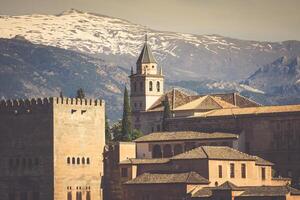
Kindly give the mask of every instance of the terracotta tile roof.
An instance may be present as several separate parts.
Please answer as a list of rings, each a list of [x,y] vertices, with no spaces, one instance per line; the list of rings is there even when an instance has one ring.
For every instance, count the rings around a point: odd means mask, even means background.
[[[257,156],[253,156],[255,159],[256,157],[256,165],[271,166],[275,164],[262,158]]]
[[[208,110],[226,108],[232,108],[237,106],[234,106],[234,105],[222,100],[220,97],[214,97],[209,95],[205,95],[207,96],[200,97],[190,102],[178,107],[174,109],[175,111],[182,110]]]
[[[203,113],[195,113],[195,117],[207,117],[226,116],[233,116],[252,115],[267,114],[274,113],[293,112],[300,112],[300,105],[285,105],[283,106],[263,106],[259,107],[239,108],[234,108],[222,109],[214,110]]]
[[[218,186],[212,189],[217,190],[228,190],[239,191],[242,189],[240,188],[234,184],[229,181],[227,181],[225,182],[219,186]]]
[[[220,132],[208,133],[203,132],[185,131],[177,131],[175,132],[156,132],[146,135],[143,136],[135,140],[135,142],[144,142],[163,141],[173,141],[192,140],[199,140],[218,139],[238,139],[238,135],[236,134]]]
[[[170,161],[170,159],[166,158],[144,159],[130,158],[132,159],[128,159],[120,162],[120,164],[161,164],[166,163]]]
[[[210,182],[206,179],[197,173],[195,172],[184,172],[182,173],[145,173],[125,183],[126,184],[209,184]]]
[[[249,197],[278,197],[285,196],[290,193],[292,196],[295,195],[300,195],[300,191],[294,188],[287,186],[257,186],[239,187],[229,182],[227,182],[218,187],[205,187],[200,189],[191,196],[195,198],[200,197],[211,197],[213,193],[212,189],[213,190],[216,190],[224,188],[224,190],[235,190],[242,191],[242,193],[238,196]]]
[[[158,99],[148,110],[149,111],[163,111],[163,107],[162,103],[165,99],[165,96],[167,96],[171,109],[173,108],[172,105],[176,108],[180,106],[184,105],[190,102],[205,96],[208,96],[206,95],[195,95],[197,96],[187,94],[184,92],[178,89],[174,89],[167,92]],[[225,102],[220,104],[224,104],[225,107],[225,103],[228,103],[227,105],[232,105],[243,108],[244,107],[252,107],[261,106],[261,105],[237,93],[228,93],[224,94],[209,94],[210,97],[213,97],[220,101]],[[174,105],[173,100],[175,100]],[[174,97],[175,94],[175,99]]]
[[[203,197],[210,197],[212,196],[212,192],[211,188],[204,187],[204,188],[199,189],[198,191],[193,194],[192,193],[192,198]]]
[[[199,96],[190,96],[184,92],[180,90],[176,89],[174,89],[167,92],[158,99],[148,110],[149,111],[163,111],[163,109],[164,107],[162,102],[165,100],[166,96],[167,96],[170,106],[171,110],[172,110],[174,105],[174,109],[175,108],[179,106],[183,105],[195,99],[199,98]],[[175,100],[175,102],[172,101]]]
[[[272,196],[284,196],[289,193],[291,193],[291,195],[300,195],[300,191],[296,189],[292,188],[288,186],[262,186],[258,187],[252,186],[254,187],[245,187],[243,188],[244,192],[239,196],[254,196],[258,197],[259,196],[263,197]]]
[[[171,158],[174,159],[202,159],[221,160],[251,160],[255,161],[257,159],[256,158],[252,156],[234,149],[229,147],[223,146],[201,146],[199,147],[191,150],[175,156]]]

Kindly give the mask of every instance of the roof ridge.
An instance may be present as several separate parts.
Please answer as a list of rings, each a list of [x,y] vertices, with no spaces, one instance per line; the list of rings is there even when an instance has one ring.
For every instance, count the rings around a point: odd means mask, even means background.
[[[251,102],[256,104],[260,106],[263,106],[263,104],[261,104],[257,102],[256,102],[253,100],[240,94],[241,93],[233,93],[236,95],[240,96],[240,97],[250,101]]]

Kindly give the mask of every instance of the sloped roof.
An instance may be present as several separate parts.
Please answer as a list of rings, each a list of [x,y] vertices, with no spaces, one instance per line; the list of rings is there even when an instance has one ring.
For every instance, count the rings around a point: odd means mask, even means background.
[[[120,162],[120,164],[161,164],[166,163],[170,161],[170,159],[166,158],[157,158],[143,159],[131,158]]]
[[[300,112],[300,105],[285,105],[283,106],[262,106],[258,107],[238,108],[234,108],[222,109],[212,110],[207,112],[195,113],[195,117],[208,117],[227,116],[234,116],[251,115],[268,114],[275,113],[296,112]]]
[[[147,42],[146,41],[141,52],[139,56],[136,64],[138,65],[148,63],[157,63],[157,62],[154,57],[152,53],[151,49]]]
[[[226,146],[201,146],[199,147],[191,150],[175,156],[171,158],[174,159],[206,159],[204,158],[215,160],[251,160],[255,161],[257,159],[256,158],[252,156],[234,149]]]
[[[185,104],[195,99],[199,98],[199,96],[191,96],[182,91],[177,89],[174,89],[167,92],[158,99],[148,110],[149,111],[163,111],[164,108],[163,103],[164,100],[165,102],[166,96],[169,102],[170,107],[171,111],[172,109]],[[175,100],[174,102],[172,101]]]
[[[145,173],[139,176],[138,176],[134,179],[130,180],[124,184],[209,184],[210,182],[206,179],[197,173],[192,171],[191,172],[175,173]]]
[[[256,157],[256,165],[271,166],[275,164],[262,158],[257,156],[253,156],[255,159]]]
[[[135,142],[144,142],[163,141],[172,141],[191,140],[198,140],[217,139],[238,139],[238,135],[236,134],[220,132],[207,133],[203,132],[187,131],[178,131],[174,132],[156,132],[145,135],[135,140]]]
[[[264,197],[269,196],[284,196],[289,193],[291,193],[291,195],[300,195],[300,191],[296,189],[292,188],[288,186],[264,186],[256,187],[252,186],[254,187],[245,187],[243,188],[244,192],[239,196],[260,196]]]
[[[219,97],[215,97],[208,95],[206,95],[198,98],[190,102],[176,108],[173,110],[210,110],[214,109],[231,108],[236,107],[234,105],[224,101]]]
[[[238,196],[249,197],[274,197],[285,196],[289,193],[292,195],[300,195],[300,190],[293,188],[289,186],[257,186],[239,187],[229,182],[225,182],[225,183],[217,187],[205,187],[200,189],[191,196],[194,197],[208,197],[212,196],[212,190],[218,190],[218,189],[242,191],[242,193]]]
[[[242,189],[240,188],[234,184],[229,181],[227,181],[225,182],[219,186],[218,186],[212,189],[219,190],[229,190],[238,191]]]
[[[215,98],[215,101],[219,102],[222,106],[227,108],[230,107],[234,106],[243,108],[244,107],[254,107],[261,106],[261,105],[237,93],[214,94],[204,95],[190,95],[178,89],[172,89],[160,97],[148,110],[149,111],[163,111],[163,103],[162,103],[165,99],[165,97],[167,97],[170,105],[171,111],[173,107],[174,108],[177,108],[188,103],[205,96],[209,96]],[[175,100],[175,102],[172,101]]]
[[[192,198],[203,197],[211,197],[212,195],[212,189],[207,187],[205,187],[198,190],[198,191],[193,194],[192,193]]]

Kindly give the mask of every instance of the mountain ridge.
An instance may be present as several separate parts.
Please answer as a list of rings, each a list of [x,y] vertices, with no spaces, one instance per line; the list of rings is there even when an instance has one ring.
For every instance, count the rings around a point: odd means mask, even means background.
[[[262,42],[247,40],[242,40],[216,35],[198,35],[194,34],[155,30],[142,25],[131,23],[130,21],[103,15],[73,10],[63,12],[60,16],[50,15],[41,15],[3,16],[0,19],[0,37],[5,38],[12,38],[16,35],[21,35],[30,41],[36,44],[42,44],[76,51],[89,54],[103,59],[115,65],[122,66],[128,70],[134,65],[143,44],[144,36],[148,32],[148,41],[152,48],[154,54],[161,66],[167,71],[166,78],[172,80],[177,80],[179,76],[184,80],[197,80],[201,78],[209,77],[214,79],[230,81],[244,80],[261,66],[270,62],[281,56],[300,53],[300,41],[287,41],[278,43],[274,42]],[[234,76],[231,71],[235,71]]]

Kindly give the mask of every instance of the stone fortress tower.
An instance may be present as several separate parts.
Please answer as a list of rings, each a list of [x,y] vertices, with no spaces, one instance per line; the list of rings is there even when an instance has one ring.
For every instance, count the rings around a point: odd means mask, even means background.
[[[140,128],[140,113],[148,110],[164,93],[164,77],[162,73],[162,67],[159,67],[153,55],[150,47],[147,40],[147,34],[145,37],[145,42],[141,52],[136,63],[136,69],[135,74],[133,69],[131,69],[130,82],[131,93],[130,96],[131,106],[133,114],[133,121],[135,128]]]
[[[103,160],[102,155],[105,143],[104,124],[105,109],[104,101],[100,100],[83,99],[55,98],[36,99],[28,100],[1,101],[0,107],[0,188],[1,200],[70,200],[74,199],[85,200],[98,200],[102,199],[101,179],[103,175]]]

